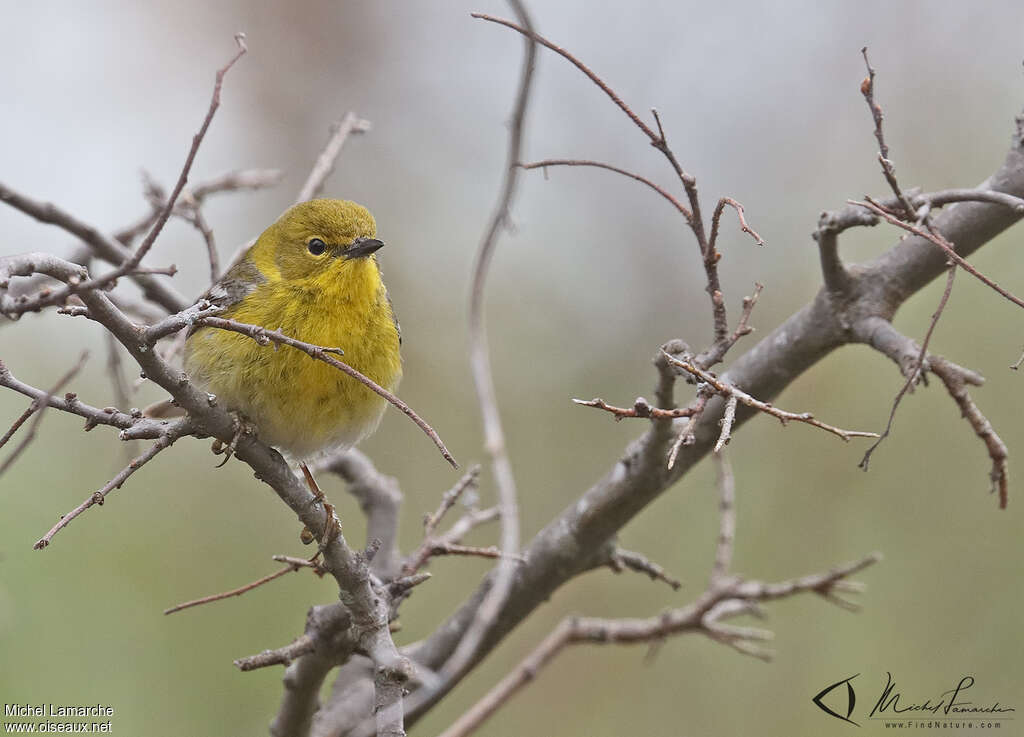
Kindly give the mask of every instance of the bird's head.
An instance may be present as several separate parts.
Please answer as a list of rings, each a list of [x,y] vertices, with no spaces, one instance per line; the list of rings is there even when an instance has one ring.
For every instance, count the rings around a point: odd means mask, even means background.
[[[359,269],[372,262],[374,253],[385,244],[376,237],[376,222],[367,209],[351,201],[328,199],[317,199],[297,204],[288,210],[262,234],[253,249],[253,256],[257,261],[275,267],[283,280],[299,281],[327,276],[343,278],[346,272]]]

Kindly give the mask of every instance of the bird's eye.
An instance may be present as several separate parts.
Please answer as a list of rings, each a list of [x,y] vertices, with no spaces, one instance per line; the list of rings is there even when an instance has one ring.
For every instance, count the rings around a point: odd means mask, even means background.
[[[308,242],[307,246],[310,253],[317,256],[322,255],[326,249],[326,245],[320,238],[314,238]]]

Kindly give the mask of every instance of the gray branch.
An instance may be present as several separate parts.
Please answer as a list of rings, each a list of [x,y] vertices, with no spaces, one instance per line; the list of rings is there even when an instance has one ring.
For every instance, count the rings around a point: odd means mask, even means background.
[[[400,555],[398,548],[398,517],[403,496],[396,479],[380,473],[365,454],[355,449],[350,449],[333,454],[316,465],[316,470],[325,470],[336,474],[347,482],[349,491],[358,501],[367,518],[366,538],[368,543],[374,540],[380,541],[380,546],[371,563],[371,570],[381,579],[390,580],[398,574]]]
[[[662,427],[669,421],[654,422],[645,434],[630,444],[609,471],[536,535],[522,551],[527,563],[516,567],[506,605],[478,651],[477,662],[569,579],[593,567],[594,559],[617,531],[683,476],[715,447],[726,400],[715,396],[694,427],[694,444],[683,446],[672,469],[664,461],[673,435]],[[735,361],[721,378],[768,402],[796,379],[835,349],[858,341],[862,323],[878,318],[889,321],[904,302],[947,269],[945,253],[927,240],[913,234],[873,261],[849,267],[850,282],[841,304],[824,288],[807,304]],[[934,227],[966,258],[1022,218],[1017,200],[992,197],[1000,202],[963,201],[941,211],[933,220]],[[487,575],[475,592],[433,634],[415,647],[415,659],[429,669],[440,667],[455,649],[491,585],[494,573]],[[977,189],[1024,198],[1024,147],[1021,139],[1022,115],[1003,165]],[[364,720],[372,705],[350,697],[344,709],[328,707],[334,720],[330,734],[368,735],[373,726]],[[457,678],[425,699],[415,692],[407,698],[407,726],[412,724],[457,683]],[[753,410],[741,405],[736,412],[734,431],[753,415]],[[844,217],[842,225],[871,224],[851,215],[849,224]]]

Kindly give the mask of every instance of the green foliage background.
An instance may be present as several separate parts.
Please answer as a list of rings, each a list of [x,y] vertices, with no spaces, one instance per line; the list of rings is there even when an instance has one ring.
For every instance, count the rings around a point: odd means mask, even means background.
[[[206,209],[224,258],[277,217],[297,191],[333,120],[351,108],[374,122],[373,133],[350,142],[327,192],[369,205],[389,246],[380,256],[405,334],[403,397],[434,424],[463,463],[481,459],[479,424],[465,361],[465,302],[471,259],[498,185],[521,42],[509,32],[469,19],[470,9],[505,14],[501,3],[132,3],[112,1],[46,6],[4,2],[0,36],[0,158],[5,182],[111,230],[145,211],[136,174],[142,165],[169,184],[205,109],[215,69],[233,52],[232,33],[246,30],[251,51],[226,80],[224,101],[196,165],[194,181],[237,167],[282,167],[288,178],[277,190],[218,198]],[[987,493],[988,458],[952,403],[935,384],[909,396],[867,475],[856,468],[863,447],[802,427],[755,418],[730,445],[739,487],[736,571],[772,580],[807,573],[879,549],[886,561],[864,573],[864,612],[853,616],[811,596],[768,606],[778,656],[769,666],[695,636],[672,640],[649,663],[639,648],[585,648],[566,653],[481,732],[487,735],[823,734],[841,728],[809,703],[819,688],[857,672],[858,697],[867,700],[890,670],[911,695],[935,696],[973,673],[977,700],[1023,705],[1019,663],[1021,494],[1014,477],[1008,511]],[[1000,165],[1022,100],[1020,3],[635,3],[533,2],[537,27],[587,61],[639,111],[657,105],[679,158],[697,177],[708,208],[721,194],[736,197],[770,246],[758,250],[725,218],[723,278],[733,315],[756,279],[767,285],[741,351],[809,299],[821,283],[810,233],[820,212],[866,192],[884,193],[868,113],[860,96],[861,46],[870,46],[894,161],[905,186],[972,186]],[[160,611],[173,603],[239,585],[274,570],[270,554],[303,552],[294,518],[239,462],[217,471],[205,442],[183,441],[59,536],[44,553],[30,550],[41,532],[124,465],[124,450],[103,427],[84,435],[77,420],[50,412],[34,445],[0,483],[0,703],[111,704],[115,735],[263,734],[280,697],[280,670],[238,674],[231,659],[288,642],[301,630],[306,608],[335,597],[330,581],[297,574],[240,598],[165,618]],[[675,211],[635,184],[601,172],[554,170],[525,174],[514,216],[516,232],[501,243],[488,289],[490,340],[528,539],[605,471],[642,427],[570,405],[573,396],[627,403],[654,384],[650,356],[669,337],[703,344],[710,326],[696,249]],[[690,600],[703,589],[717,531],[712,469],[704,463],[623,531],[622,542],[655,558],[685,582],[678,594],[641,577],[594,572],[571,583],[517,631],[412,734],[434,734],[484,692],[565,614],[647,616]],[[622,114],[564,61],[542,52],[526,140],[530,158],[574,156],[612,161],[673,185],[669,170]],[[1017,457],[1024,444],[1020,375],[1006,369],[1021,351],[1020,312],[961,273],[933,348],[989,377],[974,396]],[[776,403],[850,428],[880,429],[901,380],[892,364],[862,347],[841,349],[790,387]],[[73,388],[94,405],[112,401],[97,327],[49,314],[0,328],[0,356],[18,376],[48,387],[85,345],[94,357]],[[365,449],[405,490],[401,539],[416,545],[421,517],[456,478],[412,424],[391,412]],[[443,560],[403,610],[402,644],[424,637],[467,595],[487,567],[477,560]],[[179,289],[199,294],[206,270],[198,234],[175,222],[157,244],[151,263],[180,265]],[[0,253],[67,248],[67,236],[0,208]],[[1020,227],[989,244],[973,261],[1013,291],[1024,291]],[[864,261],[893,244],[899,234],[881,226],[842,239],[844,257]],[[897,327],[921,336],[940,293],[934,284],[899,312]],[[335,479],[323,481],[354,542],[361,542],[361,515]],[[0,425],[16,417],[28,401],[0,391]],[[162,396],[145,386],[139,405]]]

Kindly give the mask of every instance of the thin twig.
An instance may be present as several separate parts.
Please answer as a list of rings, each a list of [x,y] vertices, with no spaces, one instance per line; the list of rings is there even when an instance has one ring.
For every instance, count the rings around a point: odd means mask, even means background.
[[[185,199],[187,205],[185,219],[198,231],[204,240],[210,272],[210,283],[215,284],[222,274],[213,231],[202,212],[200,202],[190,196]],[[191,194],[186,191],[186,195]]]
[[[619,97],[617,93],[575,56],[563,48],[558,46],[535,32],[530,24],[518,13],[520,24],[483,13],[471,13],[471,17],[495,23],[515,30],[531,41],[542,45],[560,55],[574,65],[582,72],[596,85],[653,141],[658,140],[659,136],[633,112],[631,108]]]
[[[929,241],[941,248],[952,261],[1004,297],[1020,307],[1024,307],[1024,301],[1008,291],[980,272],[955,251],[954,245],[937,233],[927,232],[912,224],[903,222],[883,208],[876,202],[867,197],[866,203],[848,199],[848,203],[866,208],[882,217],[888,222]]]
[[[869,466],[871,455],[890,434],[892,429],[898,406],[903,398],[923,375],[926,368],[927,350],[938,321],[949,299],[953,285],[957,267],[953,265],[948,270],[946,284],[938,305],[932,315],[928,329],[923,340],[916,360],[913,365],[905,367],[905,381],[893,401],[886,426],[883,432],[872,445],[868,448],[859,464],[860,468],[867,471]]]
[[[258,654],[235,660],[234,665],[244,672],[274,665],[288,665],[303,655],[311,653],[316,649],[316,644],[312,635],[306,633],[287,646],[273,650],[266,650]]]
[[[110,492],[121,487],[132,474],[163,450],[171,446],[182,435],[178,433],[169,433],[160,437],[145,451],[133,460],[106,484],[91,495],[78,506],[65,515],[39,540],[33,546],[35,550],[40,550],[48,546],[55,535],[77,517],[94,505],[102,505]]]
[[[94,290],[105,290],[114,286],[120,278],[144,275],[148,277],[158,275],[174,276],[178,271],[173,264],[167,267],[152,268],[142,267],[126,271],[119,268],[94,278],[73,279],[58,288],[44,287],[33,295],[23,294],[13,298],[3,299],[3,313],[13,317],[30,312],[37,312],[46,307],[65,304],[71,296]]]
[[[244,41],[244,34],[236,34],[235,39],[239,48],[235,56],[222,68],[216,74],[215,86],[208,111],[198,132],[193,138],[191,146],[175,186],[163,209],[155,220],[148,234],[135,252],[130,254],[119,266],[109,273],[79,285],[68,285],[46,300],[31,301],[32,307],[27,309],[38,309],[42,306],[61,302],[73,293],[102,288],[117,281],[120,277],[135,274],[149,274],[174,273],[174,268],[154,270],[140,268],[141,261],[152,247],[174,209],[175,204],[186,182],[200,145],[220,103],[220,95],[223,79],[226,73],[247,50]],[[7,200],[12,199],[1,195],[2,199]]]
[[[333,171],[337,160],[349,136],[369,131],[372,127],[369,121],[359,118],[355,113],[350,111],[339,121],[332,125],[331,135],[325,147],[319,156],[296,199],[297,204],[317,197],[322,191],[327,179]]]
[[[472,13],[473,17],[495,23],[513,29],[532,41],[540,44],[560,55],[582,72],[608,96],[647,137],[651,145],[662,153],[673,169],[683,186],[690,205],[688,210],[683,209],[698,244],[707,278],[707,291],[711,299],[713,320],[716,340],[724,340],[727,334],[727,318],[716,264],[721,256],[710,245],[703,223],[695,178],[683,169],[668,143],[659,113],[651,109],[657,128],[657,132],[641,120],[638,116],[609,85],[574,55],[538,34],[526,23],[518,23],[481,13]]]
[[[642,397],[638,397],[635,401],[633,406],[628,409],[607,404],[602,398],[595,398],[591,400],[571,399],[575,404],[600,409],[611,413],[616,421],[627,418],[671,419],[690,416],[695,412],[692,407],[665,409],[653,407]]]
[[[234,38],[239,49],[227,64],[216,72],[214,89],[209,107],[199,130],[194,137],[177,181],[163,209],[146,237],[129,259],[124,262],[118,270],[126,273],[137,269],[141,261],[152,247],[174,209],[175,204],[185,185],[200,146],[212,121],[214,115],[220,104],[220,97],[223,80],[226,74],[231,68],[247,51],[244,33],[237,33]]]
[[[982,414],[968,393],[967,383],[977,383],[975,379],[950,362],[940,357],[933,356],[929,358],[930,370],[942,380],[951,396],[960,408],[962,414],[985,444],[992,462],[992,468],[990,474],[991,490],[998,493],[1000,509],[1006,509],[1008,502],[1008,451],[1005,444],[995,431],[988,419]]]
[[[717,340],[694,358],[694,364],[703,368],[708,369],[722,361],[727,353],[741,338],[754,332],[754,328],[748,324],[754,307],[764,287],[761,283],[755,282],[755,288],[752,294],[744,297],[742,304],[741,315],[736,327],[731,334],[722,339]]]
[[[883,113],[881,107],[874,99],[874,82],[876,73],[870,64],[867,53],[867,47],[862,47],[861,52],[864,59],[868,75],[862,82],[860,90],[868,105],[875,124],[874,133],[879,145],[879,151],[878,158],[882,168],[883,174],[899,203],[906,219],[911,219],[914,214],[914,209],[897,181],[894,168],[889,158],[889,150],[884,138],[883,129]]]
[[[132,252],[114,238],[106,236],[97,229],[51,203],[38,201],[19,193],[0,183],[0,201],[11,206],[41,222],[59,227],[87,244],[98,257],[109,263],[120,265],[132,256]],[[171,312],[181,311],[190,303],[172,288],[147,274],[134,271],[123,275],[131,278],[141,287],[145,297]],[[87,278],[87,272],[83,269],[82,282]]]
[[[20,417],[16,420],[0,440],[0,447],[4,446],[19,428],[31,415],[35,414],[34,418],[22,440],[0,466],[0,475],[6,472],[19,456],[28,446],[35,437],[45,411],[50,405],[51,398],[56,394],[74,378],[83,367],[89,356],[88,351],[84,351],[70,370],[61,377],[49,391],[43,396],[36,398]]]
[[[441,501],[436,511],[424,519],[424,536],[429,537],[433,536],[435,529],[445,515],[464,493],[469,489],[475,489],[478,484],[480,465],[473,465],[457,483],[442,495]]]
[[[679,580],[673,577],[661,566],[640,553],[616,548],[610,556],[608,564],[611,569],[617,573],[627,569],[647,575],[653,580],[660,580],[667,584],[674,590],[679,590],[682,584]]]
[[[695,366],[689,362],[668,355],[669,362],[674,365],[713,387],[715,391],[726,396],[735,396],[740,402],[749,407],[777,418],[784,425],[790,421],[795,421],[809,424],[836,435],[845,441],[855,437],[878,437],[877,433],[847,430],[842,429],[817,420],[811,413],[794,413],[779,409],[768,403],[760,401],[732,385],[721,380],[716,376]]]
[[[473,509],[462,516],[444,533],[440,535],[427,534],[417,550],[406,559],[401,568],[403,575],[411,575],[424,566],[431,557],[443,555],[478,555],[495,558],[502,557],[499,549],[493,546],[482,548],[468,548],[460,543],[468,533],[477,527],[500,518],[500,510],[497,506],[482,510]],[[521,557],[514,556],[513,560],[522,561]]]
[[[1024,214],[1024,199],[1010,194],[993,190],[982,190],[974,188],[957,188],[927,193],[909,195],[912,203],[917,209],[927,205],[932,208],[938,208],[948,204],[963,202],[986,202],[1003,205],[1012,208],[1017,214]]]
[[[62,397],[50,396],[48,392],[24,383],[14,377],[4,363],[0,360],[0,386],[9,388],[32,399],[64,412],[80,416],[86,420],[85,431],[100,425],[121,429],[121,440],[153,439],[161,436],[170,430],[170,424],[164,421],[143,417],[141,413],[135,414],[123,412],[114,407],[100,408],[84,403],[73,393],[67,393]],[[180,419],[175,422],[188,424],[185,420]]]
[[[697,395],[691,406],[692,412],[688,421],[673,443],[668,456],[667,466],[669,470],[674,467],[679,452],[684,445],[692,445],[696,442],[695,431],[696,425],[702,416],[708,402],[715,393],[708,388],[704,387],[698,389]]]
[[[502,610],[511,587],[520,540],[516,486],[504,437],[486,340],[483,309],[486,278],[500,233],[509,221],[510,211],[518,180],[525,118],[531,90],[536,54],[536,44],[529,15],[520,0],[508,0],[527,35],[517,95],[510,123],[504,177],[497,201],[477,251],[470,293],[469,316],[469,358],[473,380],[482,417],[485,443],[497,489],[501,525],[500,548],[502,555],[496,567],[492,584],[454,651],[441,669],[441,680],[460,678],[475,659],[479,648]]]
[[[722,197],[718,202],[713,212],[711,230],[709,240],[709,248],[714,252],[719,230],[720,220],[725,206],[727,205],[732,207],[736,210],[741,229],[745,233],[751,236],[758,245],[762,246],[766,245],[761,236],[748,225],[744,216],[744,209],[741,204],[732,198]]]
[[[192,197],[199,202],[204,201],[206,197],[216,193],[245,190],[258,190],[274,186],[282,180],[283,172],[277,169],[243,169],[231,171],[213,178],[201,182],[190,189]]]
[[[596,161],[575,159],[548,159],[518,165],[522,168],[528,170],[540,168],[545,170],[552,166],[576,166],[600,168],[614,172],[635,180],[644,184],[656,192],[667,201],[689,221],[692,217],[692,213],[674,196],[666,190],[652,181],[636,173],[605,163]]]
[[[736,649],[744,654],[765,658],[771,655],[751,645],[771,637],[771,633],[758,629],[725,625],[720,620],[749,612],[757,602],[773,600],[811,591],[824,596],[851,575],[880,560],[881,555],[875,554],[831,571],[772,584],[736,579],[707,591],[691,605],[667,611],[658,616],[642,619],[606,619],[571,617],[565,619],[502,680],[443,732],[441,737],[465,737],[477,729],[516,693],[534,680],[541,669],[570,644],[628,644],[657,642],[673,635],[697,632]]]
[[[731,395],[727,399],[721,423],[721,432],[713,450],[714,453],[719,453],[731,439],[731,432],[735,417],[738,400],[735,395]]]
[[[303,559],[294,559],[283,556],[272,556],[276,560],[288,563],[285,567],[275,572],[235,589],[184,602],[164,610],[163,614],[167,615],[173,613],[197,606],[241,595],[256,588],[292,572],[298,571],[302,567],[311,567],[318,571],[322,570],[314,561]]]
[[[730,461],[726,455],[716,450],[713,455],[716,461],[720,499],[719,504],[719,532],[714,563],[710,575],[710,582],[713,587],[726,578],[731,566],[735,539],[736,524],[735,501],[735,479]]]
[[[106,366],[108,375],[111,382],[115,406],[124,409],[128,408],[131,402],[130,391],[123,369],[119,345],[112,334],[106,331],[105,336],[107,352],[107,362]]]

